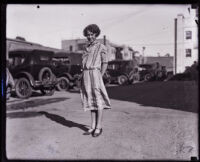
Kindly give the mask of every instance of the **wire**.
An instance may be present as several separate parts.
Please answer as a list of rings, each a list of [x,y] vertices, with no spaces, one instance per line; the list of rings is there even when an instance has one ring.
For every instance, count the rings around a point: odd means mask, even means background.
[[[173,46],[175,43],[173,42],[171,43],[158,43],[152,44],[154,43],[150,44],[152,43],[148,44],[143,43],[145,44],[134,44],[134,43],[130,45],[137,46],[166,46],[164,45],[169,46]],[[184,42],[182,43],[176,43],[178,44],[188,44],[191,42]]]
[[[104,25],[105,30],[107,28],[108,29],[119,23],[121,24],[123,21],[126,21],[134,16],[136,16],[144,12],[148,11],[149,8],[150,9],[150,8],[151,7],[146,7],[138,11],[126,14],[127,15],[122,15],[121,17],[117,17],[115,20],[111,20],[109,23]],[[147,10],[146,8],[147,8],[148,8]]]

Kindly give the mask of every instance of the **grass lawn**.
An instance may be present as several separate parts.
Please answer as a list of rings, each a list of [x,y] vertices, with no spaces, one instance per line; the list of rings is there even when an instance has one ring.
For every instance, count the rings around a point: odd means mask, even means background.
[[[194,112],[198,113],[198,84],[197,84],[193,81],[169,81],[167,82],[147,82],[139,83],[132,85],[121,86],[109,87],[107,89],[109,97],[112,99],[122,100],[126,101],[135,102],[140,104],[144,106],[149,106],[165,108],[174,109],[185,111]]]

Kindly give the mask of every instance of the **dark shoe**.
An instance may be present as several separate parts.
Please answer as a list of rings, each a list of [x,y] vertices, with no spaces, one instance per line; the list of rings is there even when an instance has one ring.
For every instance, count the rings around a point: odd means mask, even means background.
[[[100,128],[96,128],[95,130],[99,130],[99,132],[97,133],[94,131],[93,135],[92,133],[93,137],[97,137],[101,135],[103,130],[102,128],[98,129]]]
[[[88,135],[92,134],[95,130],[95,128],[90,128],[89,130],[83,133],[83,135]]]

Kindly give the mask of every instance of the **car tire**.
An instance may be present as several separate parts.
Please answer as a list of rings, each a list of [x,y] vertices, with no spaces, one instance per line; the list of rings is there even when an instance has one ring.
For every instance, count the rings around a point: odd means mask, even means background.
[[[107,73],[106,72],[102,78],[105,85],[109,85],[111,82],[111,76]]]
[[[135,74],[133,77],[132,83],[135,83],[140,81],[140,77],[139,74]]]
[[[144,77],[144,81],[149,81],[151,78],[151,74],[146,74]]]
[[[29,81],[25,78],[19,78],[16,83],[15,88],[16,95],[20,98],[25,99],[25,98],[29,98],[32,94],[32,88]]]
[[[163,74],[160,70],[157,74],[157,80],[162,80],[163,76]]]
[[[57,87],[58,91],[67,91],[69,88],[69,84],[70,86],[68,78],[64,77],[60,77],[58,80],[58,83],[56,87]]]
[[[55,88],[50,88],[52,89],[40,89],[41,93],[44,95],[48,96],[52,96],[54,94],[55,90]]]
[[[118,83],[119,85],[123,85],[127,83],[128,79],[125,75],[122,75],[118,77]]]
[[[11,86],[7,86],[6,91],[6,99],[9,100],[9,97],[10,99],[12,89]]]
[[[105,85],[106,86],[110,84],[111,84],[111,78],[105,78],[107,79],[103,79],[103,81]]]
[[[43,67],[40,71],[38,77],[39,81],[50,80],[52,80],[53,74],[50,68],[46,67]],[[48,79],[46,75],[46,79],[44,75],[46,72],[48,76]]]

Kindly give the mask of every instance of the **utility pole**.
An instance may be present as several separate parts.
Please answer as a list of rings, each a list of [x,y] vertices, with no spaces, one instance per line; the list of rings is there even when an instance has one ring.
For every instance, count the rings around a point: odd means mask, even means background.
[[[103,39],[103,44],[106,45],[106,36],[104,34]]]
[[[174,44],[175,42],[174,47],[175,47],[174,50],[174,74],[178,73],[177,72],[177,18],[175,18],[175,34],[174,39],[175,37],[175,41]]]
[[[143,57],[142,62],[144,65],[145,61],[145,52],[144,52],[146,47],[142,47],[142,51]]]

